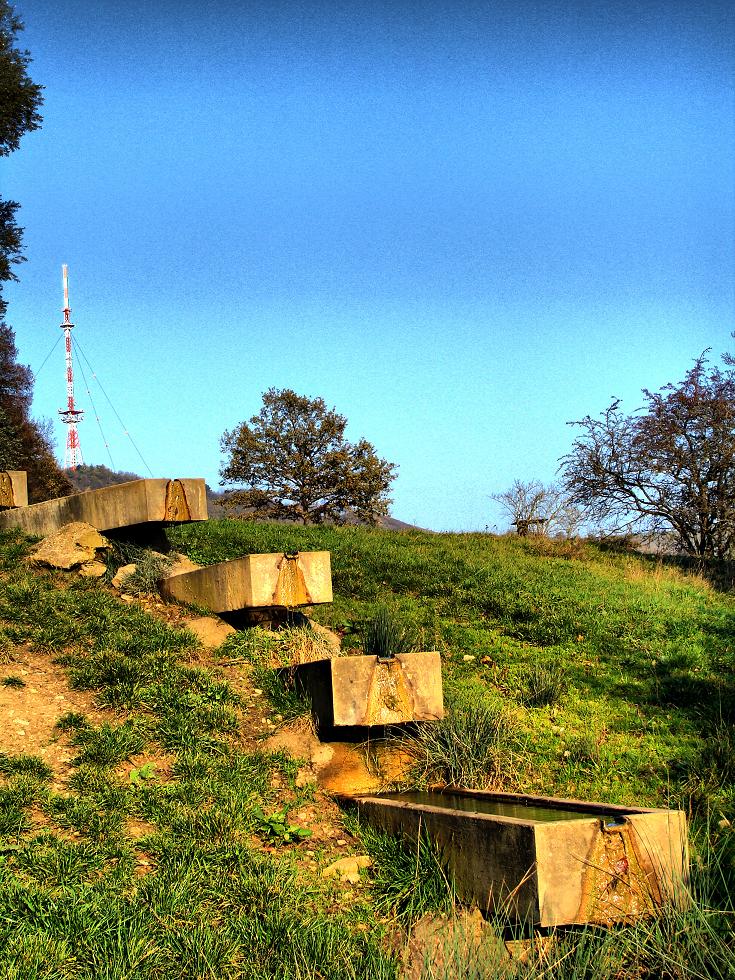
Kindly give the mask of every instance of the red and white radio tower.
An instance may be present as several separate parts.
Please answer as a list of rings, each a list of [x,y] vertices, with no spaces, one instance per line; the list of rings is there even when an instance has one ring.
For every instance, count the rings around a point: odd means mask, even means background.
[[[68,425],[64,468],[69,469],[74,469],[83,464],[83,459],[76,425],[83,419],[83,411],[75,408],[71,332],[74,326],[70,319],[70,312],[68,290],[68,278],[67,265],[62,265],[64,301],[64,321],[60,326],[65,332],[66,385],[67,389],[67,408],[59,410],[62,422]]]

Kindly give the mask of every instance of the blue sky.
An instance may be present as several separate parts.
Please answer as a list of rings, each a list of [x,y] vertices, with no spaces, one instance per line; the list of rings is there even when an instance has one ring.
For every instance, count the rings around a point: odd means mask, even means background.
[[[635,409],[641,391],[680,378],[701,349],[728,350],[735,315],[735,11],[727,3],[448,3],[151,2],[19,1],[34,79],[45,86],[44,125],[1,165],[2,193],[21,202],[27,260],[7,295],[21,358],[37,370],[61,331],[61,263],[68,263],[75,335],[154,475],[200,475],[217,484],[220,434],[258,411],[262,392],[273,386],[323,398],[349,419],[348,437],[366,437],[399,468],[393,515],[438,530],[482,529],[503,523],[489,496],[518,478],[550,480],[572,439],[566,421],[602,411],[613,394]],[[65,400],[61,344],[36,378],[34,412],[54,419]],[[116,468],[147,472],[94,381],[91,387]],[[110,463],[91,410],[79,430],[85,461]],[[76,400],[91,409],[80,374]],[[65,434],[55,421],[60,456]]]

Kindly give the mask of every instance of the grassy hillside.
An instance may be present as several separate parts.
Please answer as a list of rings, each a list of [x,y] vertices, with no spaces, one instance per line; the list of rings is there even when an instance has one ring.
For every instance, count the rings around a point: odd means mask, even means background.
[[[275,638],[259,629],[236,635],[212,655],[198,647],[194,635],[176,625],[175,611],[144,599],[125,604],[102,583],[29,569],[25,538],[0,534],[0,690],[8,705],[34,688],[34,663],[94,705],[94,712],[61,710],[50,755],[0,751],[0,976],[9,980],[162,980],[170,979],[378,980],[398,977],[407,933],[423,911],[452,908],[452,896],[430,846],[411,851],[351,823],[315,785],[300,778],[300,761],[265,750],[257,734],[277,711],[245,664],[235,685],[221,666],[257,657]],[[564,935],[510,964],[492,929],[479,952],[455,932],[433,965],[416,963],[415,978],[586,978],[590,980],[727,978],[735,975],[733,944],[733,795],[733,599],[654,563],[589,547],[468,535],[301,528],[223,521],[172,529],[171,542],[199,562],[212,562],[250,552],[326,548],[332,552],[335,604],[316,609],[315,617],[343,633],[343,646],[360,647],[360,624],[383,603],[402,615],[442,657],[450,717],[427,752],[436,772],[469,771],[478,782],[632,803],[684,802],[695,818],[694,906],[631,929]],[[349,887],[321,877],[322,868],[345,853],[367,852],[375,864]]]
[[[603,551],[592,545],[480,534],[440,535],[417,531],[394,534],[362,528],[312,528],[226,521],[177,527],[169,533],[175,546],[205,564],[252,552],[321,549],[331,550],[335,601],[314,611],[316,619],[344,633],[343,645],[359,645],[359,624],[385,603],[421,632],[424,647],[441,650],[448,701],[456,707],[480,702],[505,715],[513,761],[504,773],[507,785],[623,803],[657,805],[686,797],[706,806],[733,807],[732,787],[720,778],[735,758],[731,727],[735,705],[735,598],[715,592],[706,582],[651,559]]]

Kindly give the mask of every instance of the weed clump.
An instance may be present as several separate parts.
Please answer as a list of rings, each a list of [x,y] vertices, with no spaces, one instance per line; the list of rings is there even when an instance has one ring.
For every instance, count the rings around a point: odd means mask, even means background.
[[[0,752],[0,774],[6,776],[20,774],[29,775],[43,782],[49,781],[53,777],[53,772],[49,765],[38,757],[29,755],[11,756]]]
[[[364,629],[363,640],[363,648],[366,655],[376,656],[380,659],[388,659],[416,649],[416,638],[413,632],[408,628],[383,605],[378,610],[373,618],[368,621]]]
[[[159,582],[171,568],[174,563],[171,558],[151,551],[145,551],[135,560],[135,570],[123,580],[122,587],[124,592],[134,595],[157,593]]]
[[[567,671],[563,665],[555,663],[536,663],[531,668],[527,677],[525,689],[521,697],[522,703],[528,707],[554,706],[560,703],[568,687],[569,680]]]
[[[422,787],[434,784],[447,784],[470,789],[513,789],[519,785],[523,773],[518,754],[514,749],[514,728],[505,711],[487,703],[480,702],[475,704],[459,704],[450,709],[442,721],[420,726],[416,735],[406,741],[406,749],[416,758],[409,775],[410,782]]]
[[[147,745],[148,733],[141,723],[133,720],[116,727],[106,722],[98,728],[86,727],[77,728],[72,740],[72,744],[82,749],[76,763],[92,763],[97,766],[108,767],[116,765],[126,760],[132,755],[138,753]]]
[[[455,903],[455,888],[444,868],[441,854],[437,846],[422,827],[416,841],[383,833],[368,825],[359,824],[354,818],[348,821],[359,836],[362,844],[374,862],[371,870],[373,901],[377,912],[394,917],[408,925],[428,913],[450,913]]]
[[[19,677],[11,675],[4,678],[1,683],[5,687],[19,689],[26,687],[26,683]]]

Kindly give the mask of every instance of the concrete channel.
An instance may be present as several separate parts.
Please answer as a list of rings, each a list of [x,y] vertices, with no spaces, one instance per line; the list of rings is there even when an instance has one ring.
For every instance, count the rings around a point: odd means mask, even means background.
[[[398,834],[414,842],[422,831],[435,842],[462,900],[529,926],[548,927],[588,923],[609,925],[628,922],[656,912],[666,902],[686,903],[688,860],[686,816],[682,811],[621,806],[573,800],[446,788],[423,793],[393,793],[340,797],[341,804],[357,808],[361,819],[391,834]]]

